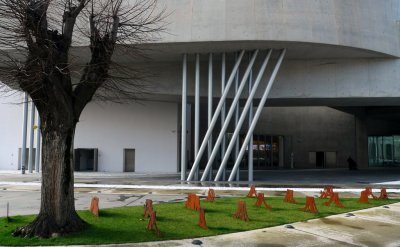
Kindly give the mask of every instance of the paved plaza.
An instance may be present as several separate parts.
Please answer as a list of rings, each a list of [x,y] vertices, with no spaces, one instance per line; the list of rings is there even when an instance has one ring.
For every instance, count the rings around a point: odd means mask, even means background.
[[[120,245],[120,246],[194,246],[198,243],[202,246],[353,246],[400,246],[400,203],[353,212],[354,216],[343,214],[291,224],[293,228],[286,226],[281,226],[204,238]],[[156,203],[184,201],[188,193],[193,192],[205,196],[209,187],[216,187],[218,196],[243,196],[248,189],[249,183],[243,182],[230,184],[222,183],[188,183],[179,181],[179,174],[154,175],[150,174],[118,173],[90,173],[76,172],[75,177],[75,187],[76,209],[81,210],[88,209],[90,198],[95,195],[100,198],[100,208],[106,208],[139,205],[143,205],[146,199],[151,199]],[[358,171],[336,170],[264,171],[257,173],[257,188],[264,191],[269,196],[282,196],[286,188],[294,188],[297,197],[308,195],[316,196],[321,188],[327,184],[333,185],[336,191],[340,191],[342,197],[357,197],[361,189],[367,186],[373,187],[376,191],[382,186],[388,188],[390,198],[400,198],[400,169],[381,169],[379,170]],[[40,174],[35,173],[22,175],[15,171],[9,172],[1,171],[0,176],[0,216],[5,216],[7,201],[10,206],[10,215],[36,214],[39,210],[40,202]],[[243,179],[246,174],[241,173]]]

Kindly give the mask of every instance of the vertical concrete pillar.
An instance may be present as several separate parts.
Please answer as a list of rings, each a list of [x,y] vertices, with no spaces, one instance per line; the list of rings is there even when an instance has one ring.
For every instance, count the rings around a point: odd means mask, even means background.
[[[208,124],[208,128],[210,127],[212,118],[213,100],[213,54],[209,52],[208,76],[208,112],[207,116]],[[212,133],[208,141],[208,158],[210,158],[212,150]],[[209,178],[210,182],[212,179],[213,171],[212,164],[211,167],[209,174]]]
[[[41,127],[41,123],[39,114],[38,113],[37,128],[36,146],[35,163],[35,169],[38,174],[40,170],[40,164],[41,146],[41,133],[40,129]]]
[[[235,143],[234,156],[234,160],[238,159],[239,149],[239,144],[240,146],[239,140],[239,136],[235,138]],[[235,110],[235,120],[234,118],[235,127],[235,129],[237,125],[239,120],[239,104],[237,104]],[[236,73],[235,84],[235,96],[238,92],[239,82],[239,71],[238,69]],[[238,167],[238,170],[236,174],[236,181],[240,181],[240,167]],[[238,54],[235,55],[235,60],[237,60]]]
[[[31,105],[31,115],[30,119],[31,119],[29,130],[30,128],[30,141],[29,152],[28,167],[29,173],[32,173],[33,171],[34,161],[33,157],[34,151],[33,153],[34,145],[34,135],[35,127],[34,129],[35,117],[35,106],[32,100]]]
[[[186,167],[187,163],[186,150],[186,144],[187,138],[186,134],[187,128],[186,129],[187,117],[187,84],[187,54],[183,55],[182,76],[182,91],[181,122],[181,155],[181,180],[185,180],[186,178]]]
[[[195,56],[195,90],[194,119],[195,117],[194,124],[194,156],[197,157],[199,151],[200,133],[200,54],[197,53]],[[195,176],[195,180],[198,181],[199,175],[199,166],[197,166]]]
[[[251,136],[248,147],[248,182],[252,182],[253,180],[254,169],[253,168],[253,136]],[[251,102],[248,114],[248,129],[250,129],[252,120],[253,118],[253,102]],[[248,94],[250,95],[251,93],[253,81],[252,74],[252,70],[250,73],[248,84]],[[250,57],[249,55],[249,59],[250,61]]]
[[[26,150],[27,132],[27,127],[28,109],[28,95],[26,92],[24,97],[23,112],[23,137],[21,151],[21,173],[24,174],[25,174],[25,169],[27,168],[26,159]]]
[[[224,92],[225,88],[225,84],[226,78],[225,80],[226,70],[226,54],[224,53],[222,54],[221,69],[221,96]],[[226,140],[225,133],[224,135],[221,146],[221,163],[225,154],[226,146]],[[225,120],[225,106],[226,104],[224,103],[221,109],[221,128],[222,130]],[[224,167],[223,174],[223,181],[225,181],[226,174],[226,170]]]

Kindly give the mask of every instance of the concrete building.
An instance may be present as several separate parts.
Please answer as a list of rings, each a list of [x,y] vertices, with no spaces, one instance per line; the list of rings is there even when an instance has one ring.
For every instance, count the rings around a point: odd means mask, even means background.
[[[76,170],[92,170],[117,172],[130,171],[141,173],[181,173],[182,180],[225,180],[239,179],[232,168],[250,173],[244,179],[252,179],[253,170],[261,169],[346,168],[348,157],[352,157],[361,169],[384,166],[400,166],[400,112],[400,0],[247,0],[161,0],[167,9],[167,32],[162,33],[159,42],[141,45],[152,61],[119,56],[120,62],[155,72],[156,76],[148,79],[152,94],[138,104],[91,103],[84,111],[77,128],[75,144]],[[0,122],[0,169],[16,170],[20,162],[18,150],[22,145],[23,105],[4,104],[22,102],[22,95],[1,98],[0,111],[2,118]],[[259,81],[251,101],[251,88]],[[203,169],[215,171],[211,178]],[[224,127],[223,118],[231,118]],[[268,58],[269,62],[264,71],[263,66]],[[198,176],[196,166],[201,170]],[[79,53],[84,54],[84,47]]]

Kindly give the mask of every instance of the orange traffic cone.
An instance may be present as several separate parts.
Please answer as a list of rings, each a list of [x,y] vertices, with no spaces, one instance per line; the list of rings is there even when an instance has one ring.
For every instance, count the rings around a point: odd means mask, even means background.
[[[294,191],[289,189],[287,189],[286,194],[284,200],[284,202],[292,203],[296,203],[296,201],[294,199]]]
[[[389,199],[388,196],[387,191],[386,193],[386,188],[381,188],[381,190],[380,194],[379,199]]]
[[[149,222],[147,226],[147,229],[150,230],[155,230],[155,232],[157,236],[161,236],[161,233],[157,226],[156,219],[156,212],[154,211],[152,211],[150,217]]]
[[[90,208],[90,212],[94,215],[98,217],[99,215],[99,198],[97,197],[93,197],[91,201]]]
[[[362,190],[364,191],[361,191],[359,201],[357,202],[362,203],[368,203],[368,192],[366,190]]]
[[[214,202],[215,198],[215,191],[213,189],[209,189],[208,194],[208,195],[205,201],[212,202]]]
[[[152,201],[151,199],[146,199],[144,207],[144,216],[145,218],[150,217],[151,213],[153,212]]]
[[[255,206],[259,206],[258,207],[262,205],[263,204],[264,204],[266,208],[271,209],[271,206],[267,204],[265,200],[264,193],[258,193],[257,196],[257,200],[255,204]]]
[[[206,224],[205,215],[204,209],[202,208],[200,208],[199,213],[199,220],[198,225],[204,229],[206,229],[207,231],[208,228]]]
[[[367,196],[372,196],[374,200],[375,199],[379,199],[374,195],[373,196],[372,189],[371,187],[366,187],[365,190],[367,194]]]
[[[339,194],[337,193],[333,193],[331,196],[329,201],[327,202],[322,203],[326,206],[329,206],[332,202],[335,203],[335,204],[337,207],[344,208],[344,205],[340,202],[339,198]]]
[[[236,213],[235,212],[234,217],[240,219],[244,221],[249,221],[249,218],[247,213],[246,204],[244,201],[239,201],[238,203],[238,207]]]
[[[190,194],[189,193],[188,198],[185,204],[185,207],[191,209],[198,211],[200,208],[200,200],[199,196],[198,196],[195,194]]]
[[[256,197],[257,195],[256,190],[254,185],[252,185],[248,194],[247,193],[247,197]]]
[[[327,198],[332,196],[333,194],[333,186],[325,186],[323,191],[320,191],[320,198]]]
[[[306,204],[304,208],[303,208],[299,210],[311,212],[314,213],[318,213],[318,210],[317,210],[315,202],[314,197],[307,196],[306,199]]]

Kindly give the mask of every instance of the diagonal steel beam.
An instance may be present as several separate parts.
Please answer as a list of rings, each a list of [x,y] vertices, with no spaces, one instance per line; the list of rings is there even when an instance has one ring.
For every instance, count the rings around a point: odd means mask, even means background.
[[[229,78],[224,92],[222,95],[215,111],[209,127],[204,138],[197,154],[194,162],[188,177],[186,181],[191,181],[197,168],[199,165],[202,156],[208,143],[208,140],[211,135],[219,116],[221,109],[225,102],[229,91],[233,81],[235,74],[238,69],[245,52],[246,51],[242,50]]]
[[[201,181],[205,181],[205,180],[217,154],[218,153],[221,142],[224,137],[225,132],[229,125],[229,123],[233,115],[236,110],[236,106],[239,102],[240,96],[245,86],[248,79],[248,77],[253,66],[257,56],[259,52],[257,49],[253,54],[252,58],[248,65],[246,70],[240,83],[240,85],[238,89],[231,105],[225,120],[225,122],[219,134],[210,157],[204,170],[203,174],[201,178]]]
[[[233,181],[234,178],[242,159],[249,141],[253,134],[254,129],[257,123],[265,104],[268,95],[271,89],[277,74],[279,70],[282,63],[284,57],[286,53],[286,49],[283,49],[280,55],[276,65],[272,73],[269,81],[259,104],[250,127],[246,135],[246,137],[244,141],[240,150],[238,158],[237,158],[231,173],[228,181]]]
[[[225,154],[215,178],[215,182],[219,180],[221,176],[223,171],[225,168],[232,150],[236,144],[236,140],[239,135],[241,127],[243,124],[247,114],[252,102],[258,86],[263,76],[268,63],[272,53],[272,50],[269,50],[269,51],[260,68],[254,85],[248,97],[245,105],[243,109],[239,120],[235,128],[235,130],[227,148]]]

